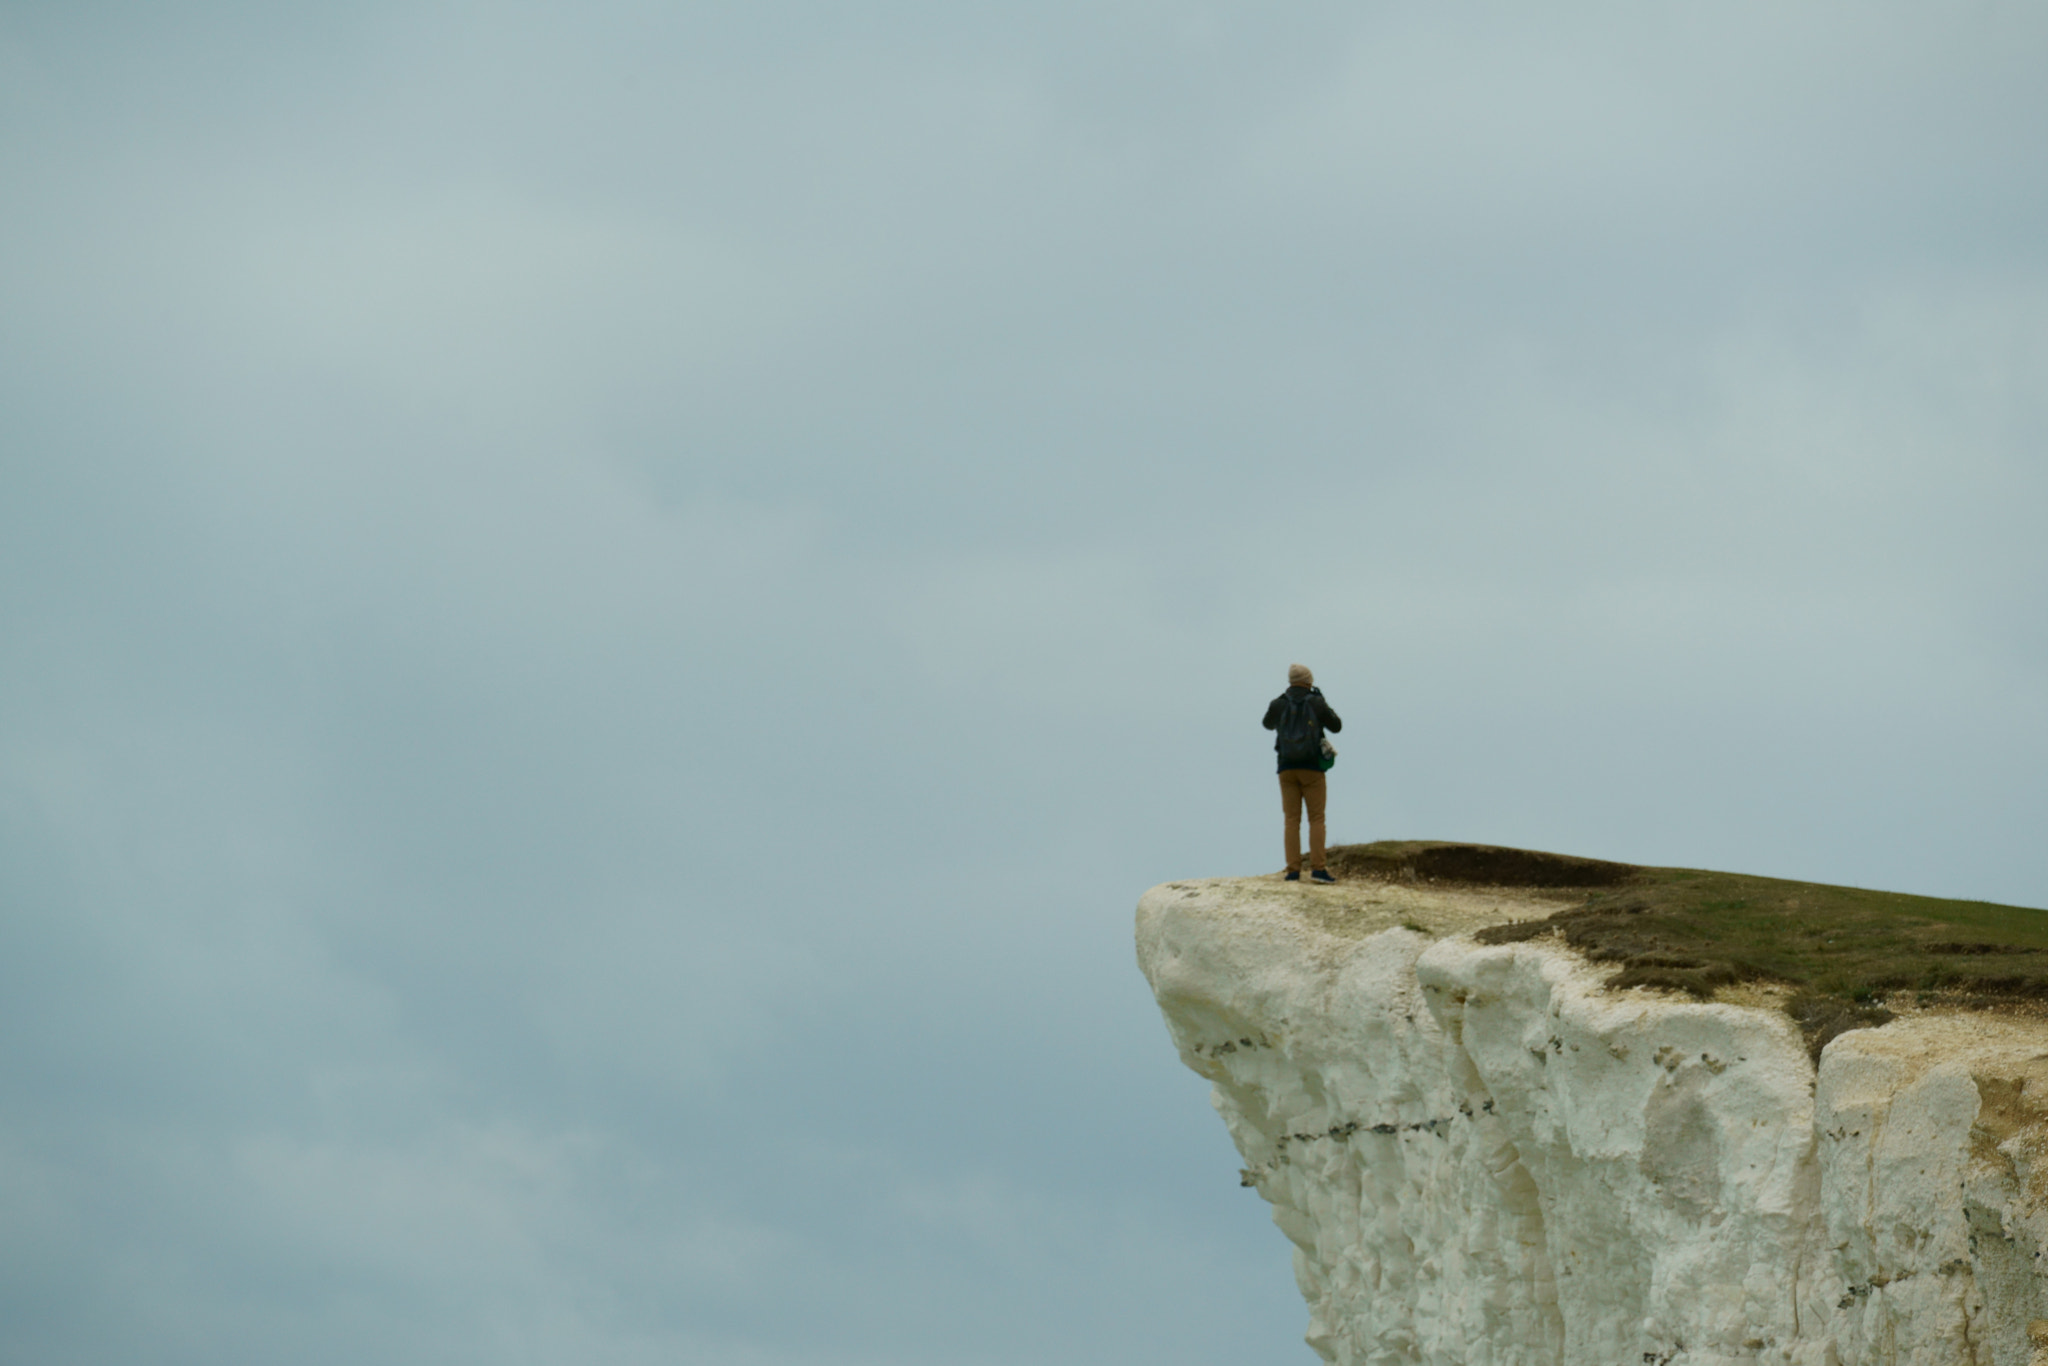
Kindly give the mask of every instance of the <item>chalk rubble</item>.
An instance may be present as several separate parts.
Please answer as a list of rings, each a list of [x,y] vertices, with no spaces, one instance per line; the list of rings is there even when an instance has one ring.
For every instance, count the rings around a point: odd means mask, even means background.
[[[1169,883],[1146,893],[1137,910],[1138,955],[1184,1063],[1213,1083],[1213,1101],[1246,1163],[1240,1178],[1271,1203],[1310,1311],[1307,1342],[1338,1366],[1432,1363],[1444,1366],[1696,1366],[1735,1362],[1814,1366],[2048,1366],[2048,1025],[1972,1015],[1921,1015],[1835,1039],[1815,1070],[1792,1024],[1775,1010],[1604,988],[1605,971],[1549,940],[1484,947],[1468,931],[1551,909],[1498,896],[1357,884],[1331,889],[1246,878]]]

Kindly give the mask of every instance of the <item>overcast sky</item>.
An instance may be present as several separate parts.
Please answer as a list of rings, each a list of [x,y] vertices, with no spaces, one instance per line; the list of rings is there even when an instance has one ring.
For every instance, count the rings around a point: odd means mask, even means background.
[[[924,3],[0,4],[0,1358],[13,1365],[1040,1366],[1311,1362],[1286,1254],[1132,966],[1130,910],[1156,881],[1274,870],[1282,853],[1265,704],[1301,660],[1347,720],[1331,794],[1332,838],[1446,837],[2048,906],[2048,9],[2007,3],[1506,4]]]

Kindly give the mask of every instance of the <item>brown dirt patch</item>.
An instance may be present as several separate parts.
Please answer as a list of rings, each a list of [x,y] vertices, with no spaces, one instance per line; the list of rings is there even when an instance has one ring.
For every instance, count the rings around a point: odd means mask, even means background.
[[[1330,868],[1338,877],[1357,876],[1392,882],[1412,882],[1527,889],[1572,889],[1615,886],[1627,882],[1643,871],[1631,865],[1560,854],[1496,846],[1437,841],[1388,841],[1370,844],[1338,846],[1327,851]]]

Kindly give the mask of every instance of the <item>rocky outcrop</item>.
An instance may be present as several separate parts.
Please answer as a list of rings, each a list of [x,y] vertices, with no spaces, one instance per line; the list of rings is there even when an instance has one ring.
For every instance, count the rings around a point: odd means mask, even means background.
[[[1213,1083],[1213,1101],[1244,1159],[1241,1179],[1271,1203],[1310,1310],[1308,1342],[1339,1366],[1410,1362],[1460,1366],[1704,1366],[1708,1363],[2048,1366],[2048,1023],[1976,1014],[1918,1014],[1836,1037],[1815,1067],[1791,1021],[1771,1006],[1608,989],[1605,973],[1550,939],[1483,946],[1468,931],[1553,909],[1509,894],[1353,882],[1334,889],[1253,879],[1169,883],[1146,894],[1137,911],[1138,956],[1184,1062]]]

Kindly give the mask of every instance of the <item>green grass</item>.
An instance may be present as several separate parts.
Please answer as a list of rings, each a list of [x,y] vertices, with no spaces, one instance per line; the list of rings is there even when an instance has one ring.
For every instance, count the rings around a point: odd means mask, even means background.
[[[1616,965],[1609,985],[1683,991],[1702,999],[1739,982],[1765,982],[1786,988],[1787,1011],[1802,1025],[1815,1052],[1843,1028],[1879,1022],[1904,993],[1916,1004],[1988,1007],[2048,1001],[2048,911],[1703,870],[1633,866],[1526,851],[1428,841],[1406,841],[1342,847],[1330,853],[1339,873],[1394,881],[1520,887],[1561,902],[1549,918],[1493,927],[1478,933],[1483,942],[1505,943],[1554,933],[1592,960]]]

